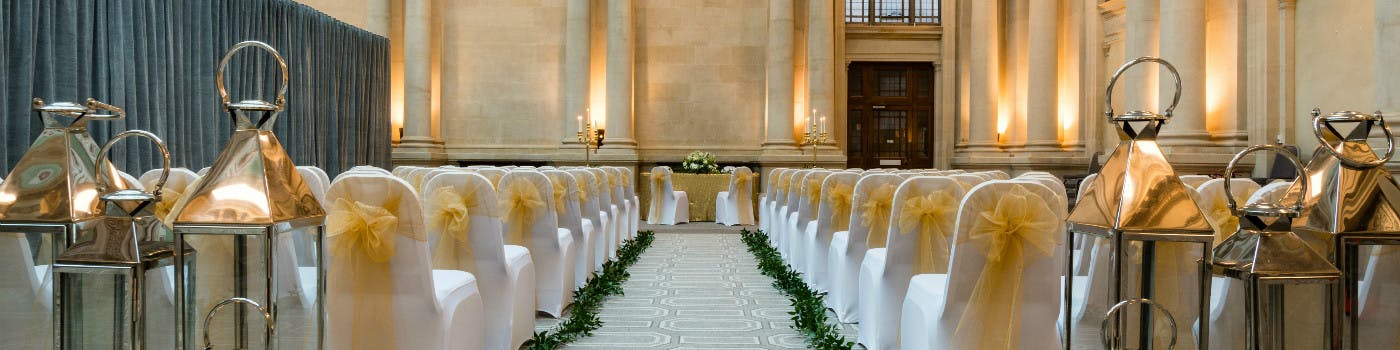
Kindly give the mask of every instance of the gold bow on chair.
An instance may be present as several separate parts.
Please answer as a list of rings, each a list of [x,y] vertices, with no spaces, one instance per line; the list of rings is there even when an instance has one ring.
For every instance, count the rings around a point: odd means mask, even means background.
[[[567,188],[562,180],[554,181],[555,179],[551,178],[551,182],[553,187],[553,195],[556,215],[562,215],[566,212],[565,197]]]
[[[393,294],[392,273],[389,262],[395,254],[395,234],[403,234],[416,240],[425,240],[414,232],[397,232],[399,219],[388,209],[338,197],[327,216],[327,238],[338,260],[345,261],[348,267],[335,269],[331,278],[351,285],[356,309],[350,334],[356,349],[394,349],[394,318],[386,315],[394,315]]]
[[[805,192],[806,198],[810,206],[814,209],[820,203],[821,193],[821,187],[822,179],[810,178],[806,180]],[[812,215],[816,215],[815,210]]]
[[[981,349],[1018,349],[1019,331],[1022,327],[1043,327],[1044,325],[1023,325],[1020,319],[1022,298],[1026,291],[1022,290],[1022,276],[1031,255],[1050,256],[1061,238],[1056,226],[1060,223],[1058,217],[1042,199],[1020,186],[1014,186],[1001,196],[991,211],[984,211],[975,216],[967,236],[958,238],[957,245],[967,244],[982,251],[986,258],[966,308],[957,323],[954,338],[969,341]]]
[[[745,174],[736,172],[734,176],[735,176],[735,189],[738,191],[743,191],[744,187],[748,185],[748,184],[752,178],[752,174]]]
[[[475,272],[474,255],[469,239],[469,235],[471,228],[471,214],[478,206],[473,188],[468,186],[463,189],[467,196],[460,195],[453,187],[439,187],[432,197],[432,211],[427,218],[431,229],[445,235],[441,238],[432,253],[432,258],[434,269],[452,270],[463,270],[469,272]]]
[[[1207,204],[1206,213],[1208,221],[1213,227],[1215,235],[1214,243],[1218,244],[1234,234],[1239,228],[1239,218],[1234,215],[1228,207],[1227,200],[1224,195],[1212,196]]]
[[[786,175],[784,176],[779,176],[779,179],[777,181],[778,185],[777,186],[781,193],[785,194],[789,192],[791,185],[791,175]]]
[[[883,248],[885,245],[889,222],[889,218],[895,189],[895,185],[886,183],[881,185],[871,192],[862,205],[863,212],[861,216],[863,225],[869,228],[866,241],[868,249]]]
[[[666,178],[665,174],[660,171],[653,171],[651,174],[652,191],[653,195],[660,195]]]
[[[179,186],[167,186],[161,189],[160,197],[154,208],[154,215],[158,218],[162,219],[162,223],[169,227],[173,226],[174,218],[170,215],[176,204],[183,196],[183,191],[187,188],[176,188]]]
[[[581,179],[577,183],[578,194],[580,203],[584,203],[589,201],[589,192],[588,192],[586,180]]]
[[[845,183],[838,183],[824,193],[828,200],[832,212],[831,225],[832,231],[844,231],[849,229],[849,223],[853,188],[853,185]]]
[[[947,233],[952,226],[951,214],[959,205],[947,191],[940,191],[921,196],[913,196],[905,200],[898,222],[900,235],[905,235],[917,230],[916,262],[914,268],[914,274],[937,273],[942,274],[947,272],[950,251]]]
[[[535,218],[536,210],[543,208],[544,204],[537,189],[527,180],[517,180],[510,183],[500,201],[507,221],[506,225],[510,227],[506,240],[506,244],[531,247],[527,228],[532,225]]]

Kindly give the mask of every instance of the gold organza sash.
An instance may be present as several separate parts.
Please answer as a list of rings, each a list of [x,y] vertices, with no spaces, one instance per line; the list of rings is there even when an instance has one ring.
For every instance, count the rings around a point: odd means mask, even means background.
[[[355,310],[351,334],[353,349],[394,349],[394,315],[392,273],[389,262],[395,254],[395,235],[401,235],[419,241],[426,241],[420,232],[406,232],[398,230],[398,218],[388,209],[338,197],[327,217],[328,239],[337,259],[344,259],[348,267],[336,269],[330,278],[344,283],[348,282],[353,290]],[[397,203],[390,203],[395,208]]]
[[[566,212],[565,197],[567,188],[562,180],[556,181],[552,178],[551,181],[553,188],[553,194],[555,210],[557,215],[562,215]]]
[[[735,187],[736,191],[743,191],[748,184],[752,178],[752,174],[735,173]]]
[[[959,238],[957,244],[968,244],[984,253],[986,260],[979,275],[966,308],[959,319],[953,337],[967,341],[980,349],[1018,349],[1019,331],[1022,327],[1043,327],[1047,325],[1023,325],[1020,317],[1022,299],[1025,292],[1021,283],[1024,270],[1032,256],[1049,256],[1059,241],[1057,216],[1044,201],[1020,186],[1014,186],[998,200],[992,210],[977,214],[967,236]]]
[[[651,183],[653,196],[658,196],[662,195],[661,192],[664,187],[664,183],[666,178],[665,174],[658,171],[653,171],[651,174]]]
[[[917,234],[916,258],[914,268],[914,274],[937,273],[947,273],[948,261],[950,252],[947,233],[952,227],[951,213],[958,207],[957,201],[947,191],[939,191],[923,196],[913,196],[905,200],[898,221],[900,235]]]
[[[454,270],[460,269],[470,272],[475,272],[474,255],[469,239],[471,227],[471,213],[478,208],[474,187],[467,186],[462,189],[466,196],[460,194],[451,187],[441,187],[430,197],[433,205],[433,210],[428,216],[430,229],[439,232],[443,235],[432,253],[432,260],[434,269]]]
[[[825,192],[832,213],[831,224],[832,232],[849,230],[850,213],[852,202],[853,185],[849,185],[845,183],[838,183],[829,190]]]
[[[161,193],[159,199],[154,208],[154,215],[158,218],[162,219],[162,223],[169,227],[173,227],[173,217],[169,216],[176,203],[183,195],[185,188],[180,188],[177,186],[167,186],[161,189]]]
[[[821,179],[811,178],[806,180],[805,194],[809,205],[815,208],[815,206],[819,204],[821,192]],[[817,213],[812,212],[812,216]]]
[[[895,185],[886,183],[881,185],[871,192],[870,196],[861,204],[863,211],[861,216],[863,225],[869,228],[866,241],[868,249],[883,248],[886,242],[890,213],[895,189]]]
[[[577,187],[579,194],[578,194],[580,202],[583,203],[587,202],[589,199],[589,193],[587,187],[586,181],[582,180],[577,182]]]
[[[504,216],[508,222],[510,229],[506,237],[506,244],[527,247],[532,247],[528,235],[528,229],[533,223],[537,211],[545,206],[537,189],[528,181],[522,179],[511,182],[500,201],[500,206],[504,211]]]
[[[1210,196],[1207,204],[1206,214],[1214,229],[1215,236],[1214,243],[1219,244],[1232,235],[1238,230],[1239,226],[1238,218],[1230,210],[1222,190],[1222,195],[1218,195]]]

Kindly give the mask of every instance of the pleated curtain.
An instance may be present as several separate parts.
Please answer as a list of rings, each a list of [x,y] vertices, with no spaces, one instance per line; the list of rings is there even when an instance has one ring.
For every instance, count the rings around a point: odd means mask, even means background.
[[[125,108],[126,120],[90,123],[90,132],[100,144],[122,130],[141,129],[156,133],[168,142],[174,165],[196,170],[210,165],[233,131],[233,121],[221,106],[215,83],[216,66],[228,48],[244,40],[261,40],[276,48],[287,61],[291,80],[285,108],[273,128],[296,164],[320,166],[333,175],[356,165],[388,166],[390,149],[389,40],[345,23],[304,5],[284,0],[0,0],[0,146],[0,174],[8,173],[43,127],[31,107],[31,99],[80,102],[90,97]],[[239,51],[224,74],[232,100],[259,99],[272,102],[281,77],[273,57],[252,48]],[[114,149],[113,160],[132,173],[161,166],[153,148],[130,141]]]

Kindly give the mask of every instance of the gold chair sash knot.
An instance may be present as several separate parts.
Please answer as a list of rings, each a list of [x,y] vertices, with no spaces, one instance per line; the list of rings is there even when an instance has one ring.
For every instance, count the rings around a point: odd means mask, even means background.
[[[885,244],[894,192],[896,188],[893,184],[886,183],[881,185],[871,192],[870,196],[862,203],[862,225],[870,229],[866,240],[868,249],[882,248]]]
[[[1060,236],[1056,227],[1060,222],[1057,216],[1044,201],[1021,186],[1015,186],[1000,197],[992,210],[977,214],[966,238],[960,237],[956,244],[968,244],[984,253],[986,259],[973,290],[967,308],[959,318],[954,335],[955,339],[973,341],[977,348],[992,349],[1018,349],[1018,331],[1022,326],[1039,327],[1044,325],[1023,325],[1020,319],[1020,306],[1024,292],[1020,283],[1030,255],[1047,256],[1053,253]]]
[[[946,191],[940,191],[921,196],[913,196],[905,200],[898,222],[900,235],[905,235],[917,232],[917,245],[916,249],[915,274],[934,273],[946,273],[950,251],[947,233],[951,226],[950,214],[956,209],[959,203]]]
[[[451,187],[441,187],[431,196],[434,209],[430,214],[428,218],[430,229],[439,232],[445,236],[439,240],[432,254],[433,265],[435,269],[460,270],[475,272],[474,265],[474,253],[468,237],[471,229],[471,214],[477,207],[476,197],[474,191],[467,187],[470,192],[465,196],[461,195]]]
[[[831,226],[833,231],[844,231],[849,229],[850,212],[852,203],[852,199],[853,185],[843,183],[839,183],[824,193],[829,201],[832,214]]]
[[[510,231],[506,238],[507,244],[530,247],[527,228],[533,223],[537,210],[544,207],[544,203],[537,189],[529,181],[519,180],[510,183],[506,190],[501,203]]]
[[[357,310],[353,316],[351,338],[354,349],[394,349],[394,318],[384,316],[394,314],[392,279],[392,272],[389,261],[395,254],[394,242],[399,220],[391,210],[343,198],[337,198],[327,217],[327,238],[338,259],[344,259],[346,266],[335,269],[330,278],[339,283],[349,283]],[[412,232],[400,232],[408,237],[418,240],[424,240]]]

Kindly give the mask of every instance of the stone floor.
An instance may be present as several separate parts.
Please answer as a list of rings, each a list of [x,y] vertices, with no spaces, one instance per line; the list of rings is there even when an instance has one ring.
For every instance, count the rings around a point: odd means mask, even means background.
[[[650,349],[806,349],[805,339],[790,327],[788,299],[771,286],[773,280],[759,273],[754,259],[738,236],[740,228],[720,226],[712,223],[692,223],[674,226],[644,226],[642,230],[654,230],[657,234],[653,244],[630,270],[631,278],[624,285],[625,294],[608,299],[600,313],[604,324],[594,335],[571,344],[568,348],[587,349],[641,348]],[[841,331],[853,342],[857,331],[854,325],[841,325]],[[553,319],[537,319],[537,328],[544,331],[558,322]]]

